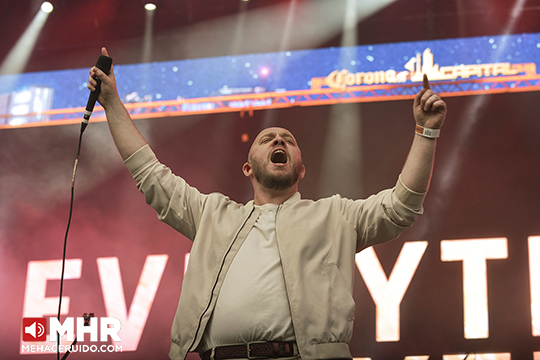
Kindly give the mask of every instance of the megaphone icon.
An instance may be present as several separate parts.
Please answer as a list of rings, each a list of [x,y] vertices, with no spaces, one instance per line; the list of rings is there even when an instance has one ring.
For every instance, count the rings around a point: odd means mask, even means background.
[[[35,322],[30,325],[26,326],[24,330],[25,334],[29,334],[36,339],[40,337],[45,333],[45,329],[44,325],[38,322]],[[37,335],[36,332],[36,327],[37,329]]]
[[[36,323],[35,321],[32,325],[25,327],[25,334],[29,334],[36,338]]]
[[[47,318],[33,318],[27,317],[22,319],[22,325],[21,329],[22,335],[22,340],[27,342],[42,341],[47,341],[47,334],[46,336],[47,329]]]

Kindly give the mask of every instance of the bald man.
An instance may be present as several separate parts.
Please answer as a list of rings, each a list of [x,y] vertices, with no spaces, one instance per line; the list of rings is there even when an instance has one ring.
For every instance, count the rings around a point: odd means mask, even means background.
[[[94,66],[90,71],[88,88],[93,91],[97,86],[95,76],[103,82],[98,100],[105,110],[111,133],[121,156],[147,201],[156,211],[159,218],[193,241],[190,259],[171,333],[172,343],[169,355],[171,359],[184,359],[189,352],[198,352],[203,360],[263,358],[300,359],[352,359],[348,345],[352,335],[355,306],[353,295],[353,278],[355,271],[355,253],[367,247],[397,238],[401,232],[410,227],[422,212],[422,204],[430,182],[437,138],[446,114],[446,103],[430,89],[428,80],[424,76],[424,87],[415,98],[413,108],[416,125],[414,139],[407,159],[395,186],[364,199],[350,200],[336,195],[315,201],[302,199],[298,191],[298,184],[305,174],[301,151],[293,134],[286,129],[275,127],[262,130],[254,141],[242,170],[252,183],[255,198],[246,204],[238,204],[220,193],[202,194],[161,164],[133,123],[117,92],[114,69],[107,75]],[[101,53],[108,55],[104,47]]]

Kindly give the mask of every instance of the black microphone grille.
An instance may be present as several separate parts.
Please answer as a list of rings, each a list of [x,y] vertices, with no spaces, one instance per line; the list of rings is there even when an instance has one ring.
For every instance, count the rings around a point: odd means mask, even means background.
[[[109,74],[112,63],[112,58],[104,55],[101,55],[98,59],[96,65],[97,69],[98,68],[108,75]]]

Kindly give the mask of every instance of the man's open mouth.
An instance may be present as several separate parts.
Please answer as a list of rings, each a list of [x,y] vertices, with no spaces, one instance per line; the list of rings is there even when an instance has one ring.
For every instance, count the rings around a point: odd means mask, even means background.
[[[272,153],[271,158],[272,163],[279,164],[283,164],[287,163],[287,155],[284,150],[280,149],[277,149]]]

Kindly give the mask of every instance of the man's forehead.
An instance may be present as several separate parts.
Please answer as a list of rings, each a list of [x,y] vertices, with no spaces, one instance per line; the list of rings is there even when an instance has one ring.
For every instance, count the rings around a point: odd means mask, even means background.
[[[289,136],[293,138],[294,140],[294,137],[292,133],[288,130],[284,128],[276,127],[271,127],[273,128],[268,128],[261,131],[256,138],[256,140],[261,138],[262,137],[267,135],[271,135],[276,136],[274,135],[278,134],[281,136]]]
[[[298,143],[292,133],[288,130],[284,128],[278,127],[270,127],[272,128],[267,128],[261,131],[257,136],[253,142],[250,148],[248,155],[248,161],[249,161],[252,151],[257,145],[260,145],[259,140],[264,136],[269,135],[274,136],[278,134],[283,137],[291,137],[296,145]]]

